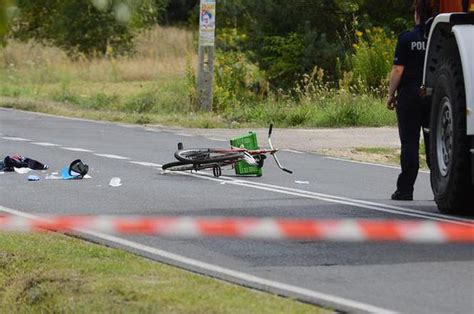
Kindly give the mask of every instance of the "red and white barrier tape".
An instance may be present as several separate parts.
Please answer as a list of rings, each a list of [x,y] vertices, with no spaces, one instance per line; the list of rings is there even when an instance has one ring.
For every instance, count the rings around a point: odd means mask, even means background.
[[[42,217],[40,221],[16,216],[2,216],[0,220],[0,231],[27,232],[35,232],[43,230],[66,231],[84,229],[106,233],[136,235],[152,235],[170,237],[198,238],[203,237],[220,237],[246,239],[279,240],[302,240],[343,241],[356,242],[379,241],[441,243],[461,242],[474,243],[474,225],[463,225],[417,220],[413,221],[401,220],[306,220],[263,218],[171,217],[137,217],[91,216]]]

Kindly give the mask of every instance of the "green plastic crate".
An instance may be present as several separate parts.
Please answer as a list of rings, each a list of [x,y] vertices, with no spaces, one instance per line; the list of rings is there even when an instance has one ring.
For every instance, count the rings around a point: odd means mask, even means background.
[[[242,147],[250,150],[254,150],[259,149],[256,132],[251,131],[246,135],[241,136],[231,139],[230,142],[231,146],[240,148]],[[235,170],[237,175],[245,175],[262,176],[262,168],[256,167],[257,166],[252,166],[243,161],[238,161],[235,166]]]

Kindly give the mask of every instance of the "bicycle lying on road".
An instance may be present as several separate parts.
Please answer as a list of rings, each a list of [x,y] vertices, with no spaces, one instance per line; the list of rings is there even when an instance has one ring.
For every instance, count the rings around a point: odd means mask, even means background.
[[[178,143],[178,150],[174,155],[178,161],[165,164],[162,167],[163,170],[172,171],[198,171],[206,169],[212,169],[214,177],[220,177],[222,174],[222,167],[230,166],[235,167],[236,162],[243,161],[252,166],[262,167],[267,154],[272,155],[278,167],[282,170],[291,174],[292,172],[281,165],[276,155],[279,150],[273,147],[271,140],[273,125],[270,125],[268,135],[269,149],[264,149],[250,150],[245,148],[231,147],[230,149],[216,148],[207,148],[183,149],[182,143]]]

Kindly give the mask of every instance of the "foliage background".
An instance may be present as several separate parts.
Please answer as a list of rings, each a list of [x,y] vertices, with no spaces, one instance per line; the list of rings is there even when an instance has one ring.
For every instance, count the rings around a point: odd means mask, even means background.
[[[385,1],[383,7],[378,0],[217,0],[217,49],[215,74],[213,115],[215,120],[233,125],[245,123],[266,123],[270,119],[291,126],[383,125],[394,123],[394,118],[387,118],[381,109],[397,34],[413,25],[410,0]],[[187,115],[193,118],[200,113],[196,103],[195,74],[199,0],[15,0],[0,0],[0,31],[6,32],[6,20],[11,21],[6,39],[10,45],[0,51],[0,95],[48,99],[79,106],[87,110],[115,111],[138,115],[137,122],[146,123],[155,119],[146,115]],[[118,85],[128,83],[125,93],[117,94],[111,84]],[[84,88],[72,88],[72,83],[83,84]],[[35,56],[25,53],[25,49],[36,52]]]

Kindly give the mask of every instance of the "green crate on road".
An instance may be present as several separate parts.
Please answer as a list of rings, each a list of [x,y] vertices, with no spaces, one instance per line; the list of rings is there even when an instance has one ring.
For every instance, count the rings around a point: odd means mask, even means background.
[[[231,146],[241,148],[245,148],[250,150],[254,150],[259,149],[257,141],[257,136],[255,132],[251,131],[246,135],[241,136],[231,139],[230,142]],[[238,161],[235,166],[235,170],[237,175],[247,175],[262,176],[262,168],[256,167],[257,166],[252,166],[247,163],[243,161]]]

